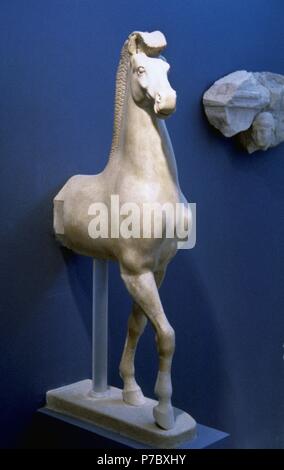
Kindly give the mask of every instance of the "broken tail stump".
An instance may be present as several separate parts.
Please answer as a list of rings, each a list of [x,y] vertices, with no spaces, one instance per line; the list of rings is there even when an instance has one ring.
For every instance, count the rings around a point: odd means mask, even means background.
[[[94,432],[97,432],[98,427],[111,433],[111,439],[115,441],[115,434],[120,440],[122,436],[129,439],[155,448],[176,448],[186,441],[192,440],[196,435],[196,423],[190,415],[174,407],[175,425],[171,430],[163,430],[156,425],[153,418],[153,407],[157,405],[157,401],[148,398],[142,406],[127,405],[122,398],[122,390],[115,387],[107,386],[107,369],[108,321],[108,261],[96,259],[93,262],[93,315],[92,340],[93,344],[92,351],[92,380],[88,379],[55,389],[47,392],[45,410],[53,412],[59,417],[61,415],[70,417],[77,422],[78,426],[84,422],[94,426]]]

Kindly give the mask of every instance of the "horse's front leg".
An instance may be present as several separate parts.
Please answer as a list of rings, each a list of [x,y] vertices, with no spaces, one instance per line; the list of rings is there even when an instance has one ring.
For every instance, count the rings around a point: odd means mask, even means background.
[[[128,321],[128,330],[121,361],[119,367],[120,375],[124,383],[123,394],[123,399],[126,403],[137,406],[141,405],[146,401],[140,388],[135,379],[135,372],[134,361],[137,344],[140,337],[143,332],[147,322],[144,312],[138,304],[134,302],[132,311]]]
[[[160,299],[157,286],[153,272],[134,275],[128,272],[121,265],[121,274],[127,288],[134,300],[141,308],[152,324],[155,330],[159,357],[159,370],[155,388],[155,392],[158,398],[158,405],[154,408],[153,412],[156,423],[164,429],[171,429],[174,425],[174,415],[171,403],[172,388],[171,379],[171,367],[172,359],[175,347],[175,334],[165,315]]]

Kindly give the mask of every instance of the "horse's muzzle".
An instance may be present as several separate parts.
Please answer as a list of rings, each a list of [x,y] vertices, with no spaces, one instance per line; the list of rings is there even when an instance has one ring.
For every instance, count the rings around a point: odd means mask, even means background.
[[[176,108],[176,93],[173,89],[171,92],[162,94],[163,93],[157,93],[154,106],[154,110],[157,115],[162,118],[166,118],[174,112]]]

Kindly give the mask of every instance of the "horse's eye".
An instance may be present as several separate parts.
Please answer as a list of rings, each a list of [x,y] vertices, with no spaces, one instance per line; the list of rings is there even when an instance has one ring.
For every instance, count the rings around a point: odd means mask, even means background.
[[[137,69],[137,71],[138,75],[142,75],[145,71],[145,68],[143,66],[139,66]]]

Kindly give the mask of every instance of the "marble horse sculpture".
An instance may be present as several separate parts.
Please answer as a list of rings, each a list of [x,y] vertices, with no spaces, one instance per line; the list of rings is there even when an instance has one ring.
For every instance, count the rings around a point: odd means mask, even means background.
[[[109,206],[111,194],[119,195],[120,204],[130,201],[140,206],[144,203],[187,203],[180,189],[174,153],[164,120],[174,112],[176,107],[176,93],[168,81],[169,63],[160,55],[166,44],[163,33],[156,31],[151,33],[135,32],[128,37],[122,49],[116,79],[116,86],[113,136],[110,154],[106,167],[99,175],[76,175],[69,179],[54,199],[54,231],[63,245],[78,253],[96,258],[116,260],[119,264],[122,278],[133,300],[132,311],[129,318],[127,335],[120,365],[120,375],[123,381],[123,400],[128,404],[139,406],[144,403],[144,396],[135,379],[134,360],[136,346],[148,319],[155,330],[159,361],[159,368],[155,388],[158,404],[152,409],[155,421],[162,429],[171,429],[174,425],[174,415],[171,400],[172,391],[171,374],[171,367],[175,346],[175,333],[165,314],[158,291],[164,277],[167,265],[177,250],[177,237],[126,239],[122,237],[92,239],[88,234],[88,226],[90,219],[88,208],[97,200]],[[191,225],[191,211],[185,212],[186,224]]]
[[[249,72],[241,70],[232,73],[216,81],[205,93],[203,97],[203,102],[206,115],[210,123],[219,130],[227,137],[236,136],[241,144],[249,153],[253,153],[258,150],[266,150],[279,144],[284,141],[284,76],[278,74],[267,72]]]

